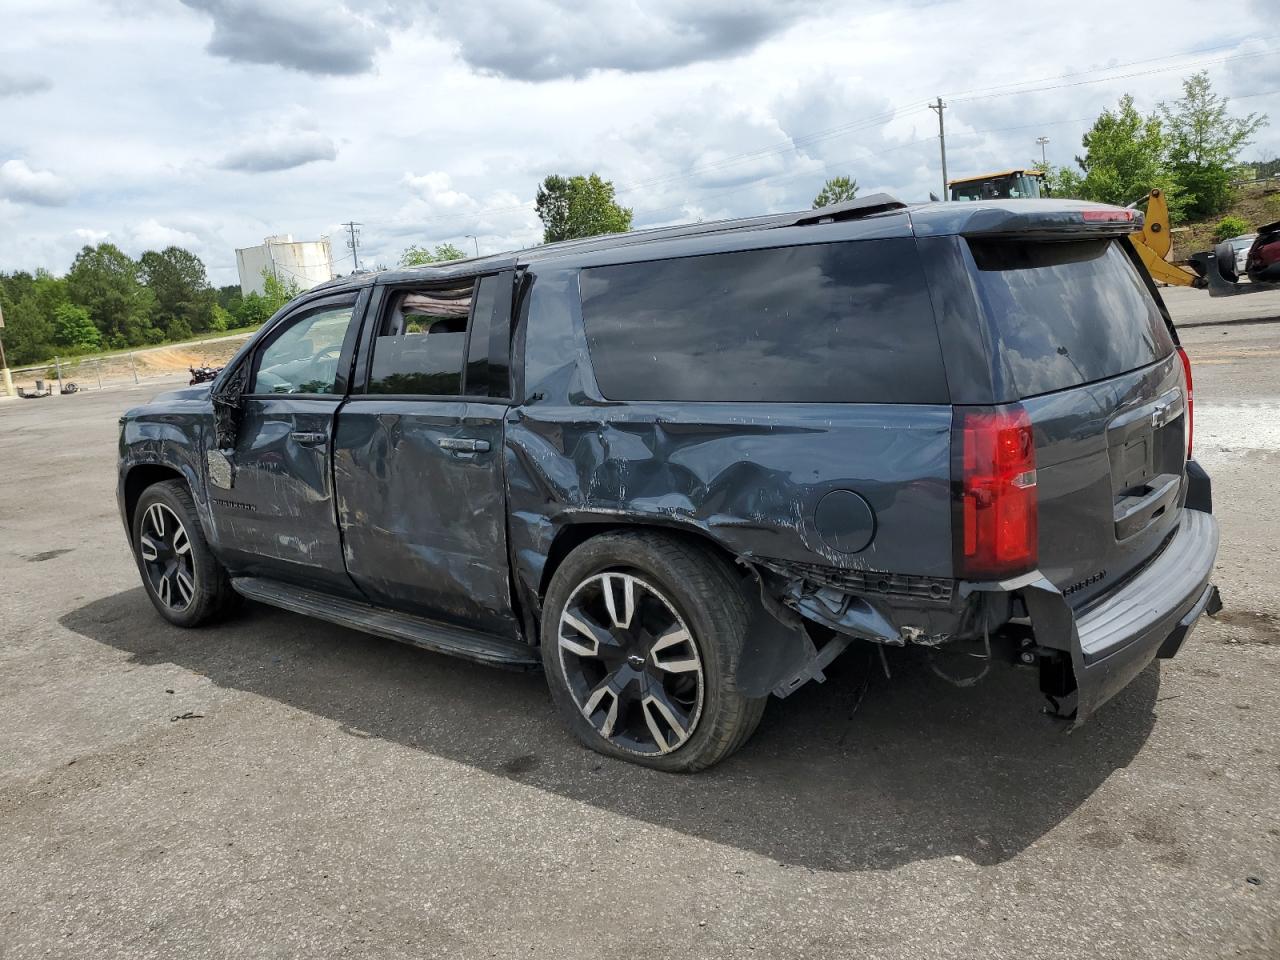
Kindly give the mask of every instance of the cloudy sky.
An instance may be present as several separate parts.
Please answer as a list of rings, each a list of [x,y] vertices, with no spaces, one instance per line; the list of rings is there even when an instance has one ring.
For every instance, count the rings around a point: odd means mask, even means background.
[[[1272,0],[1244,0],[1218,5],[1182,0],[1083,0],[1053,4],[910,0],[148,0],[0,0],[0,270],[45,268],[63,273],[80,246],[108,238],[132,254],[174,243],[198,252],[216,284],[236,282],[234,250],[276,233],[333,237],[338,273],[351,269],[340,223],[362,221],[362,261],[392,263],[407,244],[447,241],[487,253],[537,242],[541,231],[531,203],[538,180],[549,173],[597,172],[614,181],[639,226],[806,207],[827,176],[849,173],[863,188],[920,200],[940,188],[936,116],[924,104],[939,94],[945,99],[951,175],[1032,162],[1045,135],[1051,163],[1068,163],[1092,117],[1127,91],[1146,109],[1178,95],[1180,78],[1203,66],[1239,112],[1262,111],[1275,119],[1246,153],[1248,160],[1280,155],[1280,27]]]

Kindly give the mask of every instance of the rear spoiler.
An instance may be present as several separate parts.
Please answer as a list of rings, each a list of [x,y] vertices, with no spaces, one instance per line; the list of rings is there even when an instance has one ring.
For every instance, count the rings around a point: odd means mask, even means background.
[[[1039,239],[1082,239],[1124,236],[1142,231],[1143,214],[1133,209],[1102,205],[1050,210],[1040,209],[1024,212],[1008,208],[991,208],[976,210],[960,231],[960,235],[968,237]]]

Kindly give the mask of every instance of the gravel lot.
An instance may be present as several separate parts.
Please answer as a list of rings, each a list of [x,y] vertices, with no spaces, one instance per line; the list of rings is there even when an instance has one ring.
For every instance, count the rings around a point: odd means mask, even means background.
[[[1280,949],[1280,324],[1190,329],[1184,336],[1197,367],[1197,455],[1213,475],[1223,538],[1218,578],[1227,607],[1218,622],[1205,621],[1177,659],[1153,666],[1084,728],[1069,735],[1040,715],[1032,676],[1004,669],[970,692],[948,687],[908,656],[892,657],[893,681],[875,673],[859,706],[863,662],[846,659],[828,682],[771,705],[759,734],[739,755],[705,775],[677,778],[606,760],[577,746],[554,718],[541,679],[462,663],[258,606],[214,630],[178,632],[154,615],[139,585],[114,505],[116,416],[158,388],[0,403],[0,698],[7,734],[0,742],[0,949],[2,957],[645,957],[1278,957]]]

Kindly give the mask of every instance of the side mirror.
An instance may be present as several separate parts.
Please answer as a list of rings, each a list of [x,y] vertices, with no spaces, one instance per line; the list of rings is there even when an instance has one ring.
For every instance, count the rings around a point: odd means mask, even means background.
[[[251,368],[251,364],[242,361],[220,379],[211,395],[217,446],[222,450],[234,450],[237,441],[242,409],[242,397],[248,387],[248,372]]]

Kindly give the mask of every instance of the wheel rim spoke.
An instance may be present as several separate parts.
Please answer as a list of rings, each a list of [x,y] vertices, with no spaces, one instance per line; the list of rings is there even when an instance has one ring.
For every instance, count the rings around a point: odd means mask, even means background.
[[[681,624],[677,623],[655,641],[650,651],[652,660],[656,667],[669,673],[685,673],[701,670],[701,663],[689,632]]]
[[[562,616],[562,627],[560,633],[560,645],[579,656],[590,657],[599,656],[601,646],[611,646],[616,645],[608,630],[596,622],[590,615],[580,608],[567,609]],[[565,630],[566,626],[572,629]]]
[[[610,674],[592,692],[582,707],[583,714],[602,735],[608,738],[613,736],[622,701],[617,674]],[[603,709],[604,713],[598,721],[595,716]]]
[[[175,553],[180,556],[184,556],[188,554],[191,546],[189,538],[184,527],[178,526],[173,536],[173,549]]]
[[[165,527],[164,512],[160,504],[153,504],[148,513],[148,519],[152,529],[156,537],[161,538],[165,537]]]
[[[158,560],[158,547],[155,541],[145,535],[140,536],[140,549],[142,557],[144,561],[151,562]]]
[[[184,606],[190,603],[194,596],[195,592],[195,586],[193,580],[185,570],[180,569],[174,573],[174,581],[179,595]]]
[[[683,744],[688,738],[691,732],[691,718],[685,708],[670,698],[662,687],[652,687],[643,699],[641,705],[645,721],[661,753],[667,753]]]
[[[628,574],[606,574],[603,580],[603,589],[605,604],[613,626],[618,629],[628,629],[634,616],[636,579]]]

